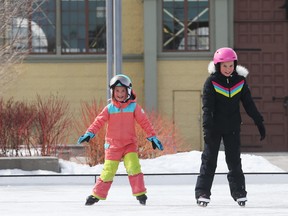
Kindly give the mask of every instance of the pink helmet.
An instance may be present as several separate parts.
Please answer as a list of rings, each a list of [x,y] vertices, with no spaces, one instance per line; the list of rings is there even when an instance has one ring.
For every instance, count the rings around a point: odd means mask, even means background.
[[[232,49],[227,47],[225,47],[218,49],[214,54],[214,59],[213,57],[214,64],[216,64],[220,62],[226,62],[233,61],[237,60],[237,56],[236,52]]]

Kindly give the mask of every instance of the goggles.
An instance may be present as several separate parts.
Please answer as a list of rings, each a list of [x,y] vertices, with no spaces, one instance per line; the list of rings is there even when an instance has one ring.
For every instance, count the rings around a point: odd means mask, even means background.
[[[127,76],[123,75],[117,75],[113,77],[110,82],[110,88],[114,88],[116,86],[123,86],[129,88],[133,87],[132,86],[132,84],[130,80]]]

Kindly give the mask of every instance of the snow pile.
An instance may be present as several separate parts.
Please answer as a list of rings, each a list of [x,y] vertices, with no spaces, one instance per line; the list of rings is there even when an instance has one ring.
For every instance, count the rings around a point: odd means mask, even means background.
[[[166,155],[153,159],[141,159],[140,161],[142,168],[143,173],[198,173],[200,168],[201,160],[201,151],[191,151],[191,152],[179,153],[171,155]],[[259,156],[248,154],[241,154],[242,162],[242,167],[244,172],[284,172],[283,170],[276,166],[272,164],[267,160],[261,156]],[[92,167],[62,160],[60,162],[62,173],[69,174],[94,174],[101,173],[103,166],[102,164]],[[219,151],[218,164],[216,172],[220,173],[228,171],[227,166],[225,160],[225,155],[223,151]],[[117,174],[126,174],[125,168],[122,161],[118,169]]]
[[[140,161],[142,168],[143,174],[158,173],[198,173],[200,168],[201,160],[201,151],[192,151],[191,152],[179,153],[171,155],[166,155],[153,159],[141,159]],[[261,156],[258,156],[250,154],[241,154],[242,162],[242,168],[245,173],[252,172],[252,173],[259,172],[284,172],[283,170],[276,166],[272,164],[267,160]],[[80,164],[73,162],[63,160],[59,160],[62,174],[100,174],[104,164],[100,164],[93,167],[90,167],[87,165]],[[39,170],[35,171],[25,171],[17,169],[11,170],[0,170],[0,175],[15,175],[15,174],[26,175],[33,174],[31,175],[40,174],[56,174],[50,171]],[[223,151],[219,151],[218,162],[216,173],[225,173],[228,171],[227,166],[225,160],[225,155]],[[126,174],[126,171],[122,161],[118,169],[117,174]]]

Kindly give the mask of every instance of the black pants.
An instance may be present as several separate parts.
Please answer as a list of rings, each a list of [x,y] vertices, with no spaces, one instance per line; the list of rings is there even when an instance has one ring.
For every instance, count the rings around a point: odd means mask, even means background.
[[[247,194],[245,184],[245,178],[242,169],[240,154],[240,132],[238,131],[236,132],[232,132],[227,134],[223,134],[216,132],[213,133],[211,139],[211,143],[205,143],[204,150],[201,157],[202,163],[200,169],[200,174],[197,179],[195,190],[195,195],[196,199],[203,194],[205,194],[210,197],[211,193],[211,189],[217,165],[217,161],[220,144],[222,138],[224,144],[226,161],[229,171],[227,177],[229,184],[231,196],[232,196],[234,200],[241,197],[246,197]]]

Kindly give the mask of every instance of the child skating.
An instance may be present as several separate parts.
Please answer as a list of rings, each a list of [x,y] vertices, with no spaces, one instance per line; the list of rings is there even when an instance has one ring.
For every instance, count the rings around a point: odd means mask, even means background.
[[[210,202],[211,189],[217,165],[217,161],[220,144],[222,139],[225,149],[226,162],[229,170],[227,177],[229,184],[231,196],[240,206],[244,206],[247,200],[246,193],[245,178],[242,170],[240,146],[240,128],[241,124],[240,103],[241,102],[247,113],[253,120],[260,133],[260,140],[265,139],[265,128],[263,122],[263,118],[257,109],[253,100],[245,77],[248,75],[248,70],[241,66],[237,66],[238,60],[237,55],[232,48],[224,47],[217,50],[214,55],[213,61],[209,65],[208,70],[210,74],[204,85],[202,103],[203,101],[203,114],[204,150],[201,157],[202,161],[200,169],[200,174],[197,179],[195,190],[195,195],[198,205],[205,206]]]
[[[85,134],[78,139],[78,144],[86,141],[87,142],[94,137],[97,136],[97,132],[107,123],[105,142],[105,160],[103,169],[99,178],[98,178],[90,196],[88,196],[85,205],[92,205],[100,200],[105,200],[107,196],[120,162],[123,158],[125,168],[128,175],[130,185],[132,189],[132,193],[141,205],[146,205],[147,196],[144,181],[144,176],[141,170],[141,166],[139,162],[138,153],[138,147],[135,126],[136,121],[147,134],[147,139],[151,142],[154,149],[164,150],[161,142],[157,139],[156,134],[144,111],[139,104],[136,103],[136,96],[132,88],[132,82],[128,76],[121,74],[113,77],[110,82],[111,97],[111,101],[95,119],[93,123],[88,128]]]

